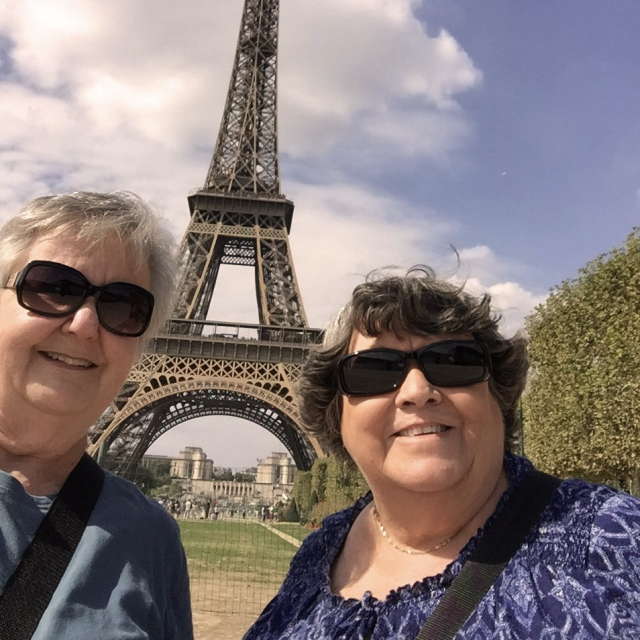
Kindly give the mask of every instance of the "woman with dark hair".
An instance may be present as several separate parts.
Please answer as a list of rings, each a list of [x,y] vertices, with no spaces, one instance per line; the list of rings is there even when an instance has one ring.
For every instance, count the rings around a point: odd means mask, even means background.
[[[122,192],[104,194],[83,192],[35,198],[0,229],[0,353],[0,574],[0,638],[40,640],[86,638],[97,640],[125,639],[189,640],[193,638],[186,561],[175,522],[159,504],[147,499],[133,484],[103,471],[85,453],[89,428],[115,398],[148,338],[164,323],[173,305],[176,265],[173,239],[146,204],[133,194]]]
[[[475,297],[456,286],[436,278],[429,268],[419,267],[399,276],[380,271],[356,288],[351,299],[326,332],[323,344],[312,351],[304,367],[298,391],[303,423],[325,449],[359,468],[372,490],[351,508],[325,519],[322,529],[307,538],[294,559],[282,588],[246,635],[245,640],[414,639],[430,618],[441,620],[468,608],[447,636],[426,634],[427,638],[517,639],[532,638],[635,638],[640,636],[640,501],[612,489],[576,480],[562,482],[534,471],[530,462],[514,453],[519,441],[518,405],[527,375],[526,342],[521,334],[508,339],[499,333],[499,317],[491,311],[489,295]],[[498,555],[503,565],[481,591],[469,571]],[[508,518],[522,530],[520,541],[504,520]],[[505,549],[516,539],[513,551],[503,559]],[[463,598],[456,595],[464,575]]]

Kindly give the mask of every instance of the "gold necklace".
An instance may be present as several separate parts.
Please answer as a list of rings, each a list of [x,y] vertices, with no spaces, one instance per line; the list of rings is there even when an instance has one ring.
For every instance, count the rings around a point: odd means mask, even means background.
[[[374,503],[373,508],[373,514],[377,524],[383,536],[389,543],[392,546],[399,551],[412,555],[424,555],[438,550],[450,543],[454,536],[452,536],[446,539],[434,546],[424,550],[418,550],[399,546],[389,536],[381,521],[376,505]]]

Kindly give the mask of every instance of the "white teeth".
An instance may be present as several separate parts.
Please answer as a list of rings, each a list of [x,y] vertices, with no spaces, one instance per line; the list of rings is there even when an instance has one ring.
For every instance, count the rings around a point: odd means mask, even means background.
[[[431,426],[426,426],[407,429],[400,432],[398,435],[402,437],[411,437],[419,435],[428,434],[433,434],[442,433],[448,430],[450,428],[445,425],[429,425]]]
[[[44,355],[51,359],[59,361],[66,364],[74,366],[78,366],[88,368],[93,366],[93,363],[87,360],[68,357],[61,354],[56,353],[52,352],[44,352]]]

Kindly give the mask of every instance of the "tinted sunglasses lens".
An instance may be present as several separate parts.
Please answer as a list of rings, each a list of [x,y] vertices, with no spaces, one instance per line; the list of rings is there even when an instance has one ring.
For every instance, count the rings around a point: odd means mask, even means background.
[[[115,333],[130,336],[137,336],[142,334],[146,329],[151,319],[154,303],[153,296],[144,289],[135,285],[124,283],[116,283],[105,286],[100,292],[97,307],[100,320],[104,327]]]
[[[80,277],[65,269],[54,265],[34,265],[28,270],[18,288],[19,301],[29,310],[53,316],[61,316],[71,313],[79,307],[84,297],[88,283]]]
[[[78,310],[91,290],[91,285],[82,275],[63,265],[49,264],[34,264],[29,266],[16,287],[20,304],[33,312],[53,317],[62,317]],[[97,290],[97,311],[100,322],[105,328],[116,334],[135,337],[141,335],[147,328],[151,319],[154,303],[153,295],[141,287],[126,283],[113,283]]]
[[[402,381],[405,375],[406,359],[403,354],[390,351],[379,351],[373,350],[357,354],[353,354],[341,360],[341,376],[343,391],[348,394],[373,395],[387,393],[394,390]]]
[[[482,345],[476,342],[450,342],[430,345],[418,354],[420,364],[428,379],[432,384],[439,386],[465,386],[484,380],[487,374],[487,365]]]

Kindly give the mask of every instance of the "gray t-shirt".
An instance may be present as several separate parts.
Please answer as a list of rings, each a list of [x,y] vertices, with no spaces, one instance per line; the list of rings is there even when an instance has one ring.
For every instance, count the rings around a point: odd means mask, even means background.
[[[103,489],[81,540],[58,587],[33,636],[33,640],[186,640],[193,640],[189,588],[185,557],[176,523],[161,506],[149,500],[132,484],[107,472]],[[0,470],[0,587],[4,587],[52,501],[52,497],[35,497],[27,494],[16,479]]]

